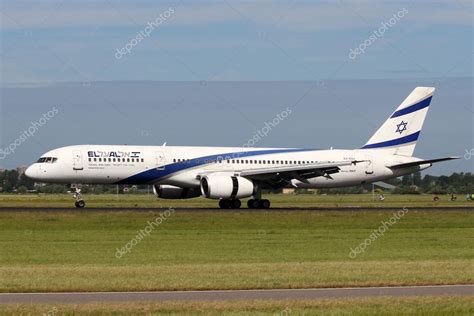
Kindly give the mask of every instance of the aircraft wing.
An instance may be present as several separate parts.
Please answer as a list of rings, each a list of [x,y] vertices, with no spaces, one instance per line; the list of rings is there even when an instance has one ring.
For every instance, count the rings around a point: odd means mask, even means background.
[[[455,159],[459,159],[461,157],[446,157],[444,158],[440,158],[428,160],[423,160],[412,162],[404,163],[393,165],[387,166],[388,168],[395,169],[405,168],[417,166],[425,164],[432,164],[438,162],[446,161]]]
[[[279,183],[290,184],[292,179],[298,180],[304,183],[309,183],[307,179],[322,176],[329,178],[331,178],[331,174],[338,173],[341,168],[339,167],[353,165],[363,161],[335,161],[331,162],[321,162],[309,164],[302,164],[289,166],[271,167],[248,170],[244,170],[239,173],[240,176],[247,178],[266,182],[274,186]]]

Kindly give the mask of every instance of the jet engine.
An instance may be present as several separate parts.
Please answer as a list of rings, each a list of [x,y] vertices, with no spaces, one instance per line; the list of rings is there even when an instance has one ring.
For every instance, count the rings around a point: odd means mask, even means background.
[[[238,176],[232,176],[228,174],[211,174],[201,178],[201,190],[202,194],[207,198],[214,199],[236,199],[248,197],[253,195],[255,190],[253,182],[245,178]]]
[[[178,187],[170,185],[154,185],[153,190],[156,196],[163,199],[186,199],[193,198],[201,196],[201,193],[199,189],[185,188]]]

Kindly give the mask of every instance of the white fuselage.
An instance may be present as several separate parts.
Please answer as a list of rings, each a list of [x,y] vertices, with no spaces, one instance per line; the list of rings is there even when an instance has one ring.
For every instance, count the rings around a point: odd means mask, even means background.
[[[380,151],[364,149],[348,150],[324,150],[269,148],[200,147],[162,146],[98,145],[79,145],[59,148],[45,153],[39,161],[28,168],[27,175],[40,182],[94,184],[165,184],[190,188],[200,187],[200,178],[203,174],[226,173],[238,176],[243,171],[255,169],[290,166],[339,161],[361,161],[356,164],[341,167],[339,172],[333,174],[329,177],[321,176],[311,178],[305,183],[295,179],[291,180],[291,186],[306,188],[328,188],[350,186],[393,178],[428,168],[430,164],[395,170],[386,167],[390,165],[418,161],[418,158],[395,155],[387,155]]]
[[[157,197],[167,199],[182,199],[203,196],[207,198],[219,200],[219,207],[224,209],[241,207],[241,198],[254,197],[246,202],[248,207],[266,209],[270,207],[270,201],[262,198],[262,189],[267,188],[277,189],[284,187],[307,188],[330,188],[359,185],[409,174],[428,168],[433,163],[455,159],[458,157],[447,157],[428,160],[423,160],[412,156],[435,90],[433,87],[416,87],[410,94],[379,128],[361,149],[347,150],[322,150],[291,148],[201,147],[159,146],[91,145],[70,146],[53,150],[43,155],[38,162],[29,167],[26,172],[27,176],[41,182],[85,184],[121,184],[128,185],[151,184]],[[77,207],[81,208],[85,205],[78,188],[75,195]]]

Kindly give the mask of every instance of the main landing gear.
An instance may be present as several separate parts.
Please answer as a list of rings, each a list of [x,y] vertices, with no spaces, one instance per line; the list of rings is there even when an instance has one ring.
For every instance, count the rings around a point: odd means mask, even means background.
[[[75,204],[76,208],[84,208],[85,206],[85,202],[82,197],[81,190],[80,188],[76,188],[73,196],[75,200]]]
[[[247,203],[249,209],[269,209],[270,207],[270,201],[266,199],[249,199]]]
[[[237,209],[241,207],[241,201],[238,199],[221,199],[219,202],[219,207],[222,209]]]
[[[270,208],[270,201],[266,199],[252,199],[248,200],[247,205],[249,209],[266,209]],[[221,199],[219,202],[219,207],[222,209],[237,209],[241,207],[241,201],[238,199]]]

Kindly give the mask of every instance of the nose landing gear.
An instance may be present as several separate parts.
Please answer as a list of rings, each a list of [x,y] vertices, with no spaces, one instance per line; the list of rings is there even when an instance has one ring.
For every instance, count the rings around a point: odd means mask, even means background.
[[[80,188],[76,188],[73,196],[75,200],[75,204],[76,208],[84,208],[85,206],[85,202],[82,197],[81,190]]]

